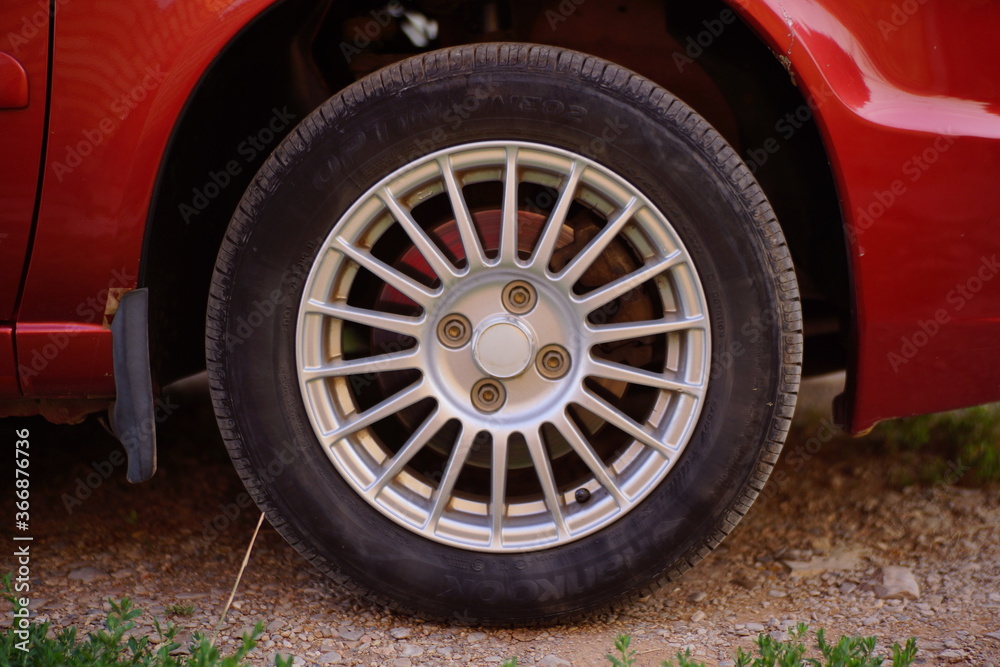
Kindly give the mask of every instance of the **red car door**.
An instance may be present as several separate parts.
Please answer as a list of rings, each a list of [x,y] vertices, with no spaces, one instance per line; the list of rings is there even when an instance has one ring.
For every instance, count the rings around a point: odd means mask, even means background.
[[[19,394],[12,344],[12,325],[31,233],[39,181],[39,166],[43,148],[47,85],[47,59],[50,31],[49,4],[30,0],[5,0],[0,6],[0,397]]]

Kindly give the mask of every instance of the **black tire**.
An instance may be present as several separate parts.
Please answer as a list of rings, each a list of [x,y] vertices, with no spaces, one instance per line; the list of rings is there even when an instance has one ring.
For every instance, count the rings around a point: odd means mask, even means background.
[[[526,623],[561,620],[633,600],[678,577],[717,546],[743,516],[766,482],[788,431],[801,371],[801,315],[795,276],[784,238],[766,198],[740,158],[704,120],[665,90],[635,74],[600,59],[553,47],[512,44],[483,44],[420,55],[377,72],[340,92],[302,122],[265,163],[236,211],[218,257],[208,309],[207,353],[212,394],[218,421],[238,473],[274,527],[311,562],[343,586],[400,611],[476,623]],[[682,455],[663,481],[626,514],[595,533],[552,548],[511,553],[489,553],[442,544],[402,528],[359,496],[322,452],[305,407],[297,376],[296,325],[304,284],[323,240],[352,204],[376,182],[420,156],[458,144],[487,140],[525,141],[563,148],[597,162],[633,184],[666,214],[697,267],[710,313],[711,376],[698,421]]]

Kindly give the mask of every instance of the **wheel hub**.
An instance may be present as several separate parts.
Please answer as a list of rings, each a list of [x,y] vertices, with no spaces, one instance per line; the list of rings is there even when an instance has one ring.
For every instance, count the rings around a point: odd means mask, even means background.
[[[525,326],[515,319],[504,316],[498,316],[483,323],[475,335],[473,342],[473,355],[477,365],[486,374],[496,378],[513,378],[523,373],[531,364],[534,357],[535,347],[532,336]]]

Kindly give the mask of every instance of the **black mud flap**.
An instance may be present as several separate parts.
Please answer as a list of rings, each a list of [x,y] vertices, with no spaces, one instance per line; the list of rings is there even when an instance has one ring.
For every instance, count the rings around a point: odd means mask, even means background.
[[[116,399],[110,410],[110,419],[112,430],[125,449],[128,457],[127,480],[133,483],[148,481],[156,471],[156,423],[154,411],[153,385],[149,357],[148,334],[148,288],[132,290],[122,297],[111,326],[112,333]]]

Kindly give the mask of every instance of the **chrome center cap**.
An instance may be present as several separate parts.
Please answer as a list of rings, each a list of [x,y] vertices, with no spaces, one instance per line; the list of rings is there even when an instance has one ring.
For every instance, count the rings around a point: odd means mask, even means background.
[[[521,374],[531,365],[534,357],[535,349],[533,338],[528,330],[516,319],[504,316],[500,316],[484,321],[476,331],[473,341],[473,355],[477,365],[487,375],[498,378],[511,378]]]

